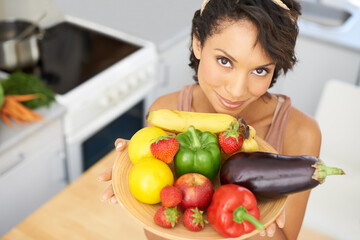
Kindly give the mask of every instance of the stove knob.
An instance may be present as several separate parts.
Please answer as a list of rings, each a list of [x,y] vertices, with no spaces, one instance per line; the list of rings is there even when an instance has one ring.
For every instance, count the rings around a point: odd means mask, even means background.
[[[100,107],[103,107],[104,108],[109,106],[110,104],[110,100],[108,96],[104,96],[100,98],[98,103]]]
[[[124,96],[127,95],[130,89],[129,88],[129,84],[124,81],[124,82],[121,83],[118,87],[118,92],[120,96]]]
[[[110,99],[114,101],[118,100],[120,96],[118,92],[114,89],[110,90],[108,94],[109,98]]]
[[[138,87],[137,86],[139,82],[139,78],[137,77],[132,76],[132,78],[131,76],[128,80],[128,83],[131,89],[132,88]]]
[[[146,72],[142,71],[138,73],[137,78],[139,83],[143,82],[147,79],[147,75]]]

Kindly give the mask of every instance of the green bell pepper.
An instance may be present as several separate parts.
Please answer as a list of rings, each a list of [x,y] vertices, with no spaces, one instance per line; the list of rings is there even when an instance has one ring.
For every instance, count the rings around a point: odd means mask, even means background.
[[[221,157],[219,145],[217,136],[210,132],[202,132],[196,129],[192,126],[190,126],[187,132],[181,133],[176,136],[179,142],[179,149],[174,159],[175,171],[178,177],[184,174],[189,173],[199,173],[205,176],[211,180],[218,174],[220,167],[221,161]]]

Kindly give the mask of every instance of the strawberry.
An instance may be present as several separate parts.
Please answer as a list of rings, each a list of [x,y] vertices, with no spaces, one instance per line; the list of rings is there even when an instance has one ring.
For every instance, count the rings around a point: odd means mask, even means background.
[[[208,221],[204,219],[203,215],[203,211],[201,211],[196,207],[194,208],[189,208],[185,210],[183,217],[183,222],[186,228],[192,231],[199,231],[205,227],[205,223],[208,223]]]
[[[174,207],[178,205],[182,200],[182,193],[180,189],[174,186],[166,186],[161,190],[160,194],[160,198],[163,206],[168,207]]]
[[[179,143],[177,139],[173,136],[168,135],[165,135],[158,137],[150,146],[151,153],[155,156],[154,157],[165,162],[166,163],[170,163],[174,160],[173,159],[179,148]]]
[[[180,213],[177,207],[169,208],[162,206],[163,207],[159,208],[155,214],[154,219],[155,223],[162,227],[167,228],[173,228],[179,222],[180,218]]]
[[[239,124],[237,121],[233,126],[229,126],[229,128],[223,131],[219,134],[219,143],[222,149],[226,154],[230,154],[235,152],[240,149],[243,143],[243,136],[239,130]]]

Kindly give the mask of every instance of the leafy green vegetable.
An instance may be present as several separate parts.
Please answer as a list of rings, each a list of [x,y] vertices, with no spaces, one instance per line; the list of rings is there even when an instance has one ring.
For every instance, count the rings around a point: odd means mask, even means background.
[[[30,109],[34,109],[43,106],[49,107],[51,102],[55,101],[55,93],[36,76],[34,75],[25,73],[21,71],[16,71],[10,75],[4,81],[0,82],[3,88],[5,95],[14,95],[33,94],[35,93],[40,95],[40,97],[36,99],[21,103]]]

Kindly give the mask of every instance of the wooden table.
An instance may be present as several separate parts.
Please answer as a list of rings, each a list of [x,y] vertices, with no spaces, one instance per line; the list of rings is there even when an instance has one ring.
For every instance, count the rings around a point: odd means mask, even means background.
[[[97,176],[106,169],[112,166],[117,153],[112,151],[96,164],[88,170],[77,180],[41,207],[19,224],[3,236],[0,240],[12,240],[16,239],[27,240],[33,239],[40,240],[44,239],[49,240],[55,239],[68,240],[74,239],[79,240],[89,240],[93,239],[99,240],[114,239],[119,240],[123,239],[142,240],[146,240],[142,225],[133,218],[117,204],[112,204],[106,201],[101,201],[100,196],[109,184],[97,181]]]
[[[117,153],[112,151],[96,164],[88,170],[77,180],[41,207],[19,224],[3,236],[0,240],[73,240],[113,240],[146,240],[142,225],[132,217],[119,205],[101,201],[100,196],[109,184],[97,181],[97,176],[106,169],[112,166]],[[303,228],[299,236],[298,240],[310,240],[314,239],[323,240],[332,240],[334,239],[307,228]]]

